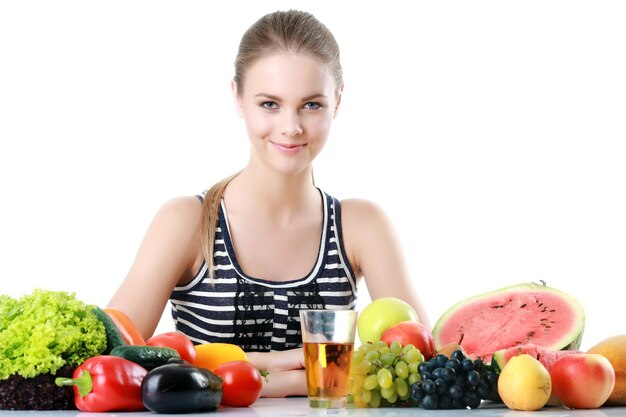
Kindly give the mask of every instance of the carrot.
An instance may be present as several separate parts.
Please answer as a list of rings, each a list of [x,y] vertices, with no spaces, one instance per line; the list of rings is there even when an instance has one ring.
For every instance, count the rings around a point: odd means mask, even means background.
[[[141,334],[127,315],[120,310],[112,307],[107,307],[103,309],[116,325],[128,345],[147,345]]]

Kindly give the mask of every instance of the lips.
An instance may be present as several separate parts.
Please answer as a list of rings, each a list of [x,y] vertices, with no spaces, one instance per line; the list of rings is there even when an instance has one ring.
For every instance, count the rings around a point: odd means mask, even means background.
[[[298,153],[300,151],[304,148],[305,144],[288,144],[273,142],[271,142],[274,147],[283,153],[292,154]]]

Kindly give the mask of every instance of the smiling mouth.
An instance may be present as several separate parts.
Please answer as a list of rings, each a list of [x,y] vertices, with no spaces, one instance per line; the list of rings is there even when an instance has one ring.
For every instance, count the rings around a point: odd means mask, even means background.
[[[285,144],[277,142],[272,142],[274,145],[282,148],[286,148],[288,149],[302,147],[306,144]]]
[[[292,154],[295,153],[299,152],[300,150],[304,148],[305,144],[286,144],[275,142],[271,142],[277,149],[283,152]]]

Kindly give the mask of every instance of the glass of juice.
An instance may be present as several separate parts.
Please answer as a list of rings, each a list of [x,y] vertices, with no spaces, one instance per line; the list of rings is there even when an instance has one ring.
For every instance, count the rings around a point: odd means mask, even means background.
[[[351,361],[354,348],[354,342],[357,319],[357,312],[353,310],[300,310],[300,318],[304,348],[305,363],[309,404],[313,408],[346,408],[349,391],[349,381]]]

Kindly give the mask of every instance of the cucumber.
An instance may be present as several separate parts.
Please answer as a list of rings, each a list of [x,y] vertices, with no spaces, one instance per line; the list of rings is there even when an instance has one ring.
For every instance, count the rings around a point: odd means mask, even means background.
[[[109,354],[115,348],[119,346],[123,346],[127,345],[121,333],[115,324],[105,311],[103,311],[99,306],[94,306],[93,310],[92,310],[98,319],[104,326],[106,333],[107,345],[106,349],[104,353]]]
[[[135,362],[149,371],[162,365],[166,365],[171,358],[181,358],[177,351],[171,348],[158,346],[138,345],[127,345],[125,346],[119,346],[113,349],[110,353],[110,355],[120,357]]]

